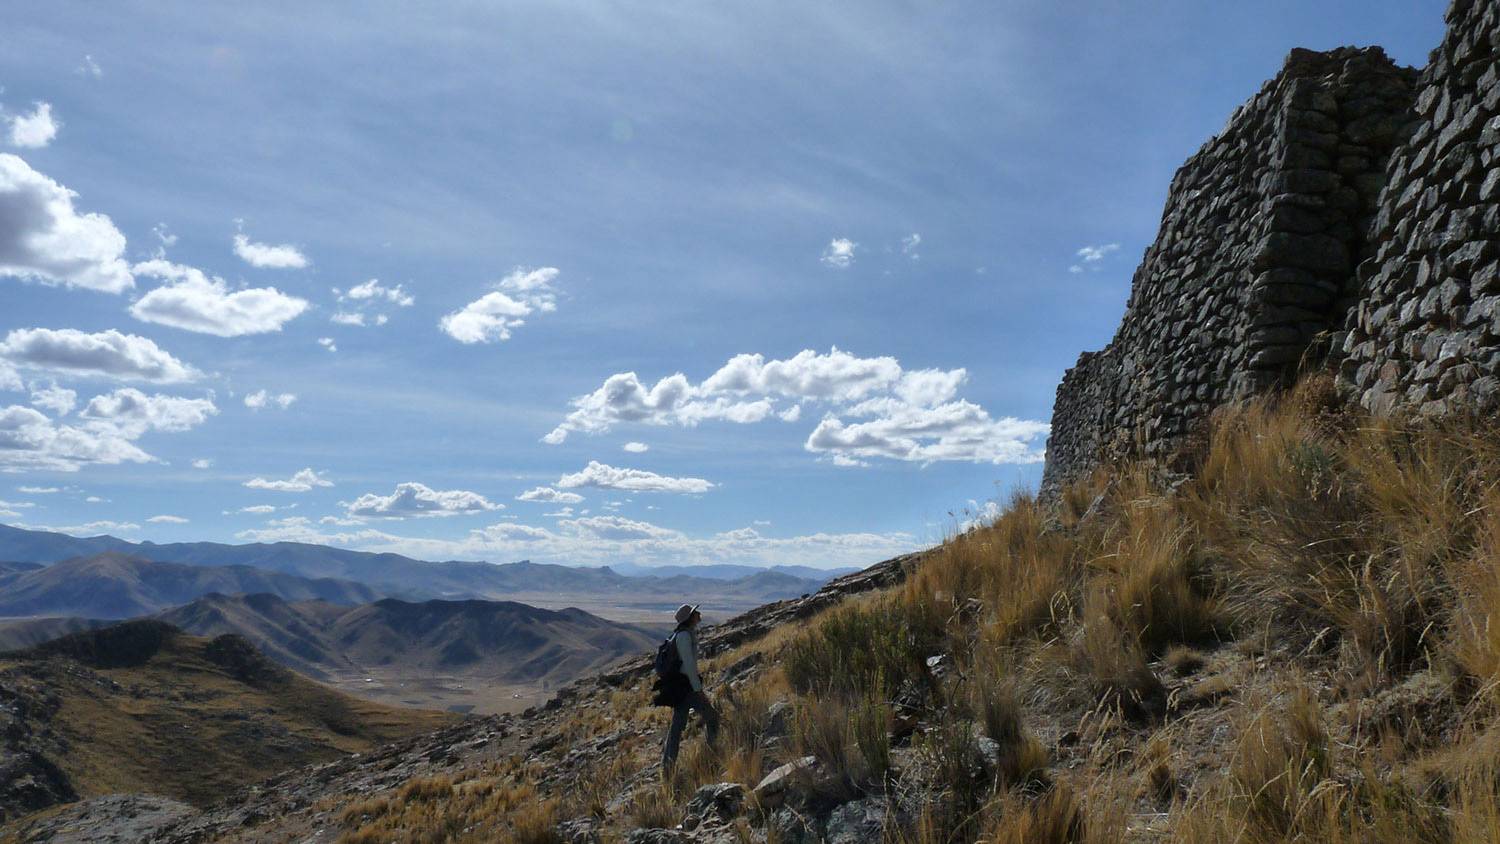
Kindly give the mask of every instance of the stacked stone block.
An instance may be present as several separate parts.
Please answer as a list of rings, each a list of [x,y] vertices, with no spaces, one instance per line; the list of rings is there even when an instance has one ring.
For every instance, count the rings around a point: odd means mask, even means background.
[[[1458,412],[1492,412],[1500,407],[1500,60],[1500,2],[1461,0],[1448,8],[1446,36],[1421,76],[1415,107],[1418,121],[1410,137],[1392,157],[1380,203],[1368,237],[1379,247],[1359,269],[1358,301],[1349,318],[1338,382],[1348,398],[1377,414],[1407,413],[1431,417]]]
[[[1387,159],[1411,128],[1416,71],[1396,67],[1379,48],[1342,48],[1324,53],[1294,49],[1281,72],[1233,114],[1224,130],[1184,164],[1173,179],[1158,236],[1136,271],[1126,312],[1115,338],[1102,352],[1084,354],[1058,387],[1043,483],[1044,496],[1107,460],[1136,455],[1157,458],[1168,455],[1220,405],[1288,382],[1301,366],[1328,353],[1330,337],[1343,326],[1358,293],[1353,267],[1374,252],[1365,237],[1384,185]]]

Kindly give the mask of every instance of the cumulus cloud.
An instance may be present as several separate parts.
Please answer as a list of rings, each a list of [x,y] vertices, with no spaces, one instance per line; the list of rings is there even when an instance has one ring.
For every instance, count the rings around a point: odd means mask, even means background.
[[[22,391],[25,386],[19,374],[13,366],[6,362],[0,360],[0,391]]]
[[[53,382],[44,386],[33,384],[31,391],[31,405],[51,412],[56,416],[62,416],[71,412],[77,403],[77,393],[72,390],[60,387]]]
[[[206,458],[199,458],[192,461],[191,465],[193,469],[205,470],[211,468],[214,460]]]
[[[823,567],[863,565],[916,549],[914,537],[904,533],[823,533],[782,537],[766,536],[751,526],[704,536],[693,536],[671,528],[616,516],[576,517],[564,511],[554,530],[506,521],[473,530],[459,539],[432,539],[402,536],[368,528],[328,533],[305,521],[237,532],[236,538],[245,541],[304,541],[433,559],[528,559],[599,566],[627,558],[646,564],[740,563],[745,564],[799,564]]]
[[[415,301],[414,297],[406,293],[401,285],[387,286],[383,285],[376,279],[372,278],[361,284],[350,287],[342,293],[337,294],[341,302],[346,299],[357,301],[384,301],[399,307],[411,307]]]
[[[463,490],[434,490],[418,482],[405,482],[397,485],[393,493],[384,496],[368,493],[345,505],[349,516],[360,517],[404,518],[411,516],[444,516],[478,513],[503,509],[504,505],[493,503],[479,493]]]
[[[1120,243],[1109,243],[1098,245],[1090,245],[1079,248],[1075,254],[1079,261],[1068,268],[1071,273],[1083,273],[1086,269],[1095,270],[1099,269],[1099,264],[1110,254],[1120,249]]]
[[[682,537],[682,533],[649,523],[616,516],[596,516],[576,519],[558,521],[559,528],[575,532],[586,537],[608,540],[664,540]]]
[[[567,504],[575,504],[583,501],[584,497],[576,493],[564,492],[551,487],[540,486],[524,492],[516,496],[516,500],[533,502]]]
[[[51,285],[62,285],[118,294],[134,285],[130,269],[123,256],[127,241],[108,216],[96,213],[79,214],[72,205],[77,194],[30,167],[23,159],[11,154],[0,154],[0,275]]]
[[[171,263],[160,258],[133,265],[135,275],[160,278],[168,283],[149,291],[131,306],[130,313],[139,320],[222,337],[230,337],[279,331],[284,324],[304,312],[310,306],[306,300],[280,292],[275,288],[249,288],[231,292],[223,279],[209,276],[195,268]]]
[[[584,487],[630,491],[644,491],[689,494],[704,493],[714,488],[715,484],[701,478],[663,476],[645,470],[615,467],[595,461],[591,461],[583,470],[559,478],[556,485],[565,489]]]
[[[177,383],[195,380],[201,373],[164,351],[148,338],[125,334],[113,329],[96,333],[87,333],[74,329],[55,329],[34,328],[11,330],[0,344],[0,360],[18,368],[161,383]]]
[[[80,417],[98,425],[107,425],[132,440],[151,430],[175,432],[188,430],[201,424],[219,411],[211,400],[186,398],[159,394],[149,395],[133,388],[123,388],[108,394],[96,396],[78,413]]]
[[[337,352],[337,347],[333,338],[326,337],[322,337],[317,340],[318,344],[326,349],[330,352]]]
[[[550,286],[560,272],[557,268],[544,267],[536,269],[517,268],[498,283],[495,290],[442,318],[439,325],[446,334],[464,344],[486,343],[509,340],[512,330],[525,324],[525,318],[533,314],[550,312],[556,310],[556,297]]]
[[[342,291],[336,288],[332,291],[339,302],[345,306],[331,315],[330,320],[337,324],[356,327],[385,325],[389,319],[387,314],[373,310],[386,304],[403,308],[413,306],[415,298],[404,291],[402,285],[386,286],[373,278]]]
[[[295,394],[287,393],[271,394],[266,389],[262,389],[244,396],[243,403],[246,407],[257,411],[261,409],[274,406],[284,410],[290,407],[298,398]]]
[[[20,486],[16,488],[19,493],[36,495],[41,494],[55,494],[61,492],[62,488],[56,487]]]
[[[624,423],[689,427],[710,419],[739,423],[758,422],[773,414],[787,423],[800,420],[804,405],[822,406],[825,414],[805,444],[806,450],[824,455],[837,465],[863,465],[872,457],[920,462],[950,461],[1024,463],[1040,461],[1047,424],[1008,418],[994,419],[980,406],[957,397],[968,376],[966,369],[904,369],[894,357],[859,357],[835,348],[824,355],[807,349],[788,359],[770,360],[759,354],[740,354],[697,385],[678,372],[648,387],[634,372],[611,375],[597,391],[573,400],[573,410],[542,441],[551,444],[562,443],[572,432],[598,434]],[[778,411],[777,402],[793,402]]]
[[[912,260],[918,260],[920,256],[917,250],[921,243],[922,239],[919,233],[913,232],[912,234],[901,239],[901,252]]]
[[[331,487],[335,485],[310,468],[305,468],[294,474],[291,478],[283,480],[271,480],[261,477],[256,477],[243,483],[244,487],[274,491],[295,492],[306,492],[318,487]]]
[[[145,520],[149,523],[166,524],[184,524],[189,523],[189,519],[175,515],[165,514],[150,517]]]
[[[278,508],[274,505],[250,505],[240,508],[237,512],[253,514],[269,514],[275,512]]]
[[[626,443],[622,446],[623,450],[630,453],[643,453],[649,450],[649,446],[645,443],[636,441],[632,441]]]
[[[132,436],[112,425],[78,426],[59,424],[33,408],[13,405],[0,408],[0,471],[46,470],[76,471],[85,464],[116,464],[124,462],[146,463],[154,458],[131,442]]]
[[[820,259],[825,265],[839,269],[847,269],[853,262],[857,244],[846,238],[834,238],[828,245],[823,252]]]
[[[45,148],[57,135],[60,125],[53,116],[51,105],[45,102],[39,102],[34,105],[32,113],[28,115],[15,115],[10,120],[10,141],[12,145],[25,148]]]
[[[304,269],[310,263],[306,256],[295,246],[288,244],[273,245],[255,242],[243,233],[237,233],[233,239],[233,250],[236,255],[250,265],[258,268],[281,269]]]

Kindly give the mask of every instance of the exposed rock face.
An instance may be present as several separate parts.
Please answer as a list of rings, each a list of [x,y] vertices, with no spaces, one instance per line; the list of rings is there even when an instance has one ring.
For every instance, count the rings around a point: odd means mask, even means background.
[[[1359,303],[1352,313],[1339,380],[1348,397],[1379,415],[1397,411],[1439,416],[1454,411],[1492,412],[1500,403],[1500,207],[1500,64],[1500,6],[1491,0],[1459,0],[1449,7],[1447,33],[1422,75],[1415,107],[1419,121],[1409,139],[1392,157],[1370,237],[1377,246],[1373,258],[1360,267]]]
[[[1044,495],[1106,460],[1130,455],[1165,457],[1217,406],[1287,382],[1305,358],[1326,355],[1327,344],[1314,341],[1341,326],[1352,302],[1354,266],[1371,251],[1364,235],[1376,211],[1388,158],[1409,128],[1417,71],[1396,67],[1379,48],[1341,48],[1326,53],[1294,49],[1281,72],[1232,115],[1224,129],[1181,167],[1173,180],[1158,236],[1136,271],[1127,310],[1114,340],[1101,352],[1083,354],[1058,387],[1043,483]]]

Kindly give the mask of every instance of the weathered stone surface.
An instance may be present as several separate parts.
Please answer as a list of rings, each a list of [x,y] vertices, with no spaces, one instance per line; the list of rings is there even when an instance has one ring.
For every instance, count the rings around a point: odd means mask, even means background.
[[[1042,487],[1044,498],[1103,463],[1126,457],[1170,460],[1217,407],[1285,386],[1305,367],[1335,368],[1341,396],[1377,414],[1412,413],[1427,416],[1491,409],[1500,404],[1500,165],[1500,96],[1500,6],[1460,0],[1449,5],[1446,36],[1423,72],[1396,67],[1379,49],[1293,50],[1280,74],[1232,116],[1226,128],[1184,164],[1173,180],[1158,236],[1135,273],[1129,304],[1114,340],[1101,351],[1083,354],[1058,387]]]

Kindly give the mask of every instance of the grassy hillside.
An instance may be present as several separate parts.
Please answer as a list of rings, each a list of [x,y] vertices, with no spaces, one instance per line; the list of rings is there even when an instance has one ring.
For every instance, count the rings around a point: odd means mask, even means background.
[[[1069,489],[1055,508],[1018,495],[997,520],[945,542],[900,588],[847,601],[803,625],[789,626],[712,660],[715,694],[727,721],[721,746],[710,751],[690,732],[675,778],[660,786],[653,765],[666,712],[648,707],[645,683],[591,692],[525,723],[534,744],[499,764],[449,771],[352,804],[336,821],[348,841],[431,840],[437,829],[471,830],[455,840],[560,840],[556,824],[591,826],[609,839],[639,828],[721,824],[724,840],[811,841],[826,833],[897,842],[1099,842],[1130,841],[1477,842],[1500,836],[1500,433],[1492,421],[1396,424],[1337,410],[1325,382],[1314,379],[1286,398],[1223,411],[1182,474],[1125,466]],[[745,807],[706,815],[700,787],[722,781],[746,786]],[[778,765],[806,759],[784,789],[750,790]]]
[[[198,638],[156,621],[137,621],[75,634],[0,659],[0,721],[4,722],[5,762],[0,773],[0,822],[65,799],[117,792],[150,792],[204,805],[287,767],[330,759],[450,723],[450,717],[434,712],[389,708],[348,697],[301,678],[268,661],[240,637]]]

